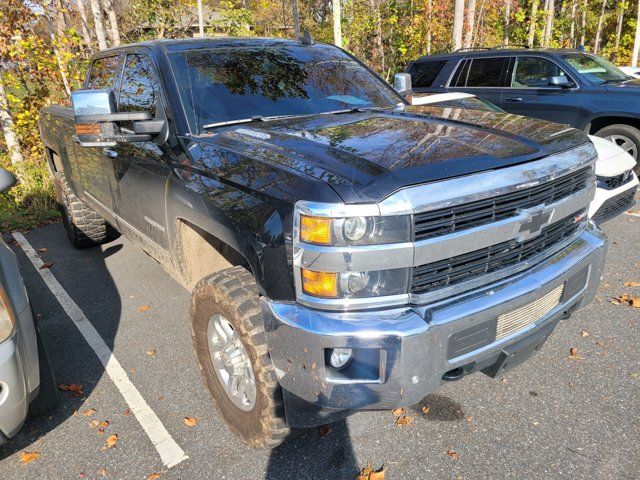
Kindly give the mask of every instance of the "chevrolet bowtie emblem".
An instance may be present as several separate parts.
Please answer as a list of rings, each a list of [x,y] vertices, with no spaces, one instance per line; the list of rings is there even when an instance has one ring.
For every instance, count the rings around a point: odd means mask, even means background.
[[[524,241],[537,235],[541,232],[542,228],[549,224],[553,216],[554,211],[553,209],[545,210],[544,207],[539,207],[533,209],[521,210],[521,213],[526,213],[526,218],[521,223],[518,232],[517,241]]]

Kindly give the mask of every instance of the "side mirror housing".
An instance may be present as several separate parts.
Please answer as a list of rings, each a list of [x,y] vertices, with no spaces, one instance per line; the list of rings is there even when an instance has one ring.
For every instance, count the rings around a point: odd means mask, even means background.
[[[3,193],[9,190],[16,183],[16,179],[14,175],[8,171],[0,167],[0,193]]]
[[[412,93],[412,82],[410,74],[406,73],[397,73],[394,77],[394,89],[401,95],[406,98],[410,100]]]
[[[565,76],[561,75],[562,76],[554,76],[549,78],[548,83],[549,86],[554,86],[564,88],[570,88],[574,86],[574,83]]]
[[[76,133],[74,138],[82,147],[111,147],[124,142],[141,142],[153,140],[153,135],[161,133],[165,124],[164,120],[156,121],[149,112],[131,112],[121,113],[117,111],[115,96],[112,90],[81,90],[72,93],[71,97],[73,108]],[[117,122],[133,122],[134,134],[122,133]]]

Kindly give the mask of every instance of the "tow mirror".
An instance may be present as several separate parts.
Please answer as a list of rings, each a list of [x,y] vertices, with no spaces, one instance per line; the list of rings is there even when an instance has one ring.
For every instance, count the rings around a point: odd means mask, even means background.
[[[412,82],[410,74],[404,73],[397,73],[394,77],[394,88],[396,91],[410,102],[412,93]]]
[[[565,76],[563,75],[559,75],[561,76],[554,76],[549,78],[548,83],[549,86],[554,86],[564,88],[570,88],[574,86],[574,83]]]
[[[0,167],[0,193],[4,193],[16,184],[16,179],[14,175],[8,171]]]
[[[117,112],[115,96],[112,90],[81,90],[73,93],[71,97],[73,108],[76,133],[74,138],[82,147],[112,147],[118,143],[151,141],[154,136],[163,132],[166,122],[162,120],[154,120],[150,112]],[[118,122],[132,122],[134,133],[123,133],[120,129]]]

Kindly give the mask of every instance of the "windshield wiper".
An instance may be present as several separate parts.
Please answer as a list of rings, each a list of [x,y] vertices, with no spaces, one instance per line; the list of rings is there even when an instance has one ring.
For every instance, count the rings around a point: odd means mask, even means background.
[[[291,118],[306,116],[308,115],[287,115],[267,116],[263,116],[259,115],[251,117],[240,119],[224,121],[206,124],[202,126],[203,129],[207,129],[230,125],[270,121]]]
[[[373,111],[385,111],[391,109],[396,108],[396,106],[391,106],[387,107],[357,107],[346,109],[331,111],[326,112],[322,112],[322,115],[337,114],[359,113]]]
[[[620,77],[608,80],[605,81],[600,84],[602,85],[609,84],[619,82],[626,81],[632,78],[633,77],[627,76],[629,77]]]

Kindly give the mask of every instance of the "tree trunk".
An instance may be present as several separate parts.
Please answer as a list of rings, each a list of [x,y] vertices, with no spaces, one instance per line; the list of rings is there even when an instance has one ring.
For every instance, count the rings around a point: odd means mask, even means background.
[[[333,16],[333,26],[334,44],[339,47],[342,47],[342,42],[341,19],[341,7],[340,0],[332,0]]]
[[[427,10],[426,14],[427,20],[427,26],[426,41],[427,43],[426,47],[426,51],[427,55],[431,54],[432,32],[432,0],[427,0]]]
[[[102,0],[103,4],[103,8],[107,15],[108,20],[110,27],[110,34],[112,41],[112,46],[116,46],[120,45],[120,38],[117,17],[113,0]]]
[[[583,11],[582,9],[581,28],[581,35],[580,44],[581,46],[585,46],[586,40],[586,14],[588,7],[588,0],[584,0]]]
[[[597,27],[596,34],[594,41],[593,53],[597,55],[600,47],[600,43],[605,12],[606,8],[607,0],[602,0],[602,4],[601,11],[598,21]]]
[[[101,6],[99,0],[90,0],[93,15],[95,32],[98,42],[99,50],[103,50],[107,48],[102,12]]]
[[[61,0],[56,0],[54,4],[55,8],[54,15],[55,16],[56,32],[58,38],[63,38],[65,34],[66,26],[64,15],[64,11],[62,7],[62,3]]]
[[[464,15],[465,0],[455,0],[454,14],[453,33],[453,49],[456,50],[462,48]]]
[[[534,47],[536,25],[537,21],[537,13],[539,2],[539,0],[532,0],[530,20],[528,35],[528,39],[527,43],[529,47]]]
[[[511,0],[506,0],[505,2],[505,6],[504,29],[504,42],[503,40],[504,45],[508,45],[509,43],[509,29],[510,25],[511,5]]]
[[[617,58],[620,44],[622,29],[624,18],[625,3],[620,1],[617,19],[616,34],[615,47],[613,55],[614,55],[614,59]]]
[[[24,160],[15,130],[15,127],[10,113],[2,76],[0,74],[0,123],[2,127],[5,141],[9,152],[11,164],[15,167],[19,167],[24,161]]]
[[[475,20],[476,0],[468,0],[466,17],[467,15],[466,24],[467,28],[464,37],[463,48],[470,48],[472,47],[474,31],[475,24]]]
[[[298,0],[293,0],[292,4],[293,12],[294,32],[295,38],[301,37],[300,36],[300,20],[299,15]]]
[[[382,20],[381,15],[380,4],[381,0],[371,0],[371,3],[374,10],[375,19],[376,23],[376,28],[375,47],[377,51],[377,56],[379,61],[380,67],[380,72],[384,74],[386,67],[385,55],[383,43]]]
[[[546,7],[546,19],[544,33],[544,37],[543,44],[545,48],[549,47],[551,43],[553,35],[553,26],[555,14],[555,0],[548,0],[548,3]]]
[[[635,35],[634,45],[632,57],[632,66],[636,67],[638,64],[638,59],[640,51],[640,0],[638,0],[638,4],[637,15]]]
[[[197,0],[198,22],[199,31],[199,35],[201,38],[204,37],[204,22],[203,11],[202,0]]]
[[[76,0],[76,3],[80,17],[81,21],[81,30],[83,38],[87,48],[92,52],[91,38],[85,5],[84,4],[84,0]]]
[[[576,13],[577,5],[576,0],[572,0],[571,20],[570,29],[570,45],[571,49],[576,47],[575,42]]]

